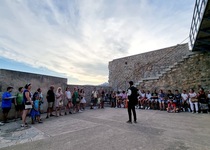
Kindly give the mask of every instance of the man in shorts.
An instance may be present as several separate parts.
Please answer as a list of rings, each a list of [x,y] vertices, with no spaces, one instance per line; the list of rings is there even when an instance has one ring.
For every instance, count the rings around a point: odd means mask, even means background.
[[[55,100],[54,86],[53,85],[49,87],[51,88],[48,90],[46,98],[47,98],[48,105],[47,114],[46,118],[49,118],[49,114],[50,112],[50,116],[55,116],[51,113],[53,112],[53,108]]]

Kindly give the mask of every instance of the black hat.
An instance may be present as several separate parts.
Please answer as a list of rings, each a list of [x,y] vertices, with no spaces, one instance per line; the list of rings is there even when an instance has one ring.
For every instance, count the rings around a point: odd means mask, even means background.
[[[129,81],[129,84],[132,85],[133,85],[133,81]]]

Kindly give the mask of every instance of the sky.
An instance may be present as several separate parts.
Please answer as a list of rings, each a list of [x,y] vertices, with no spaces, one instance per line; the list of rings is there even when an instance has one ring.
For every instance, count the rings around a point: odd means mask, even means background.
[[[172,46],[179,44],[189,36],[190,27],[191,23],[195,0],[0,0],[0,69],[7,69],[61,77],[68,78],[68,84],[91,85],[98,85],[108,81],[108,63],[114,59],[128,56]],[[188,38],[185,43],[189,41]]]

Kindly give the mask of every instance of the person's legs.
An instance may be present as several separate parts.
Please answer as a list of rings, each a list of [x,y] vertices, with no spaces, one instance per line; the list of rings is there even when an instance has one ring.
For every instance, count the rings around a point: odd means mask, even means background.
[[[26,117],[29,111],[28,109],[24,109],[23,112],[22,117],[22,121],[23,125],[26,125]]]
[[[133,113],[134,121],[135,124],[137,120],[136,115],[135,107],[134,104],[131,108]]]
[[[195,104],[195,108],[197,114],[198,112],[198,102],[193,103]]]
[[[194,112],[194,105],[190,100],[190,107],[192,111],[193,114]]]
[[[132,122],[131,109],[131,107],[129,103],[128,105],[128,114],[129,118],[128,122]]]

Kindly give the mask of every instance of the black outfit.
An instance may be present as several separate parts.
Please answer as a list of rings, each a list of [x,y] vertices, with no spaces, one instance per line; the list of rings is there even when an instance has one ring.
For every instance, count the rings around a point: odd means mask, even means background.
[[[50,102],[55,102],[55,94],[53,90],[48,90],[47,95],[47,100],[48,104]]]
[[[138,102],[138,97],[137,99],[138,95],[138,89],[133,86],[132,86],[127,90],[131,90],[131,95],[128,96],[129,101],[128,104],[128,109],[129,121],[127,122],[132,122],[131,110],[132,110],[134,119],[134,122],[138,121],[137,120],[135,108],[135,104],[136,106]]]

